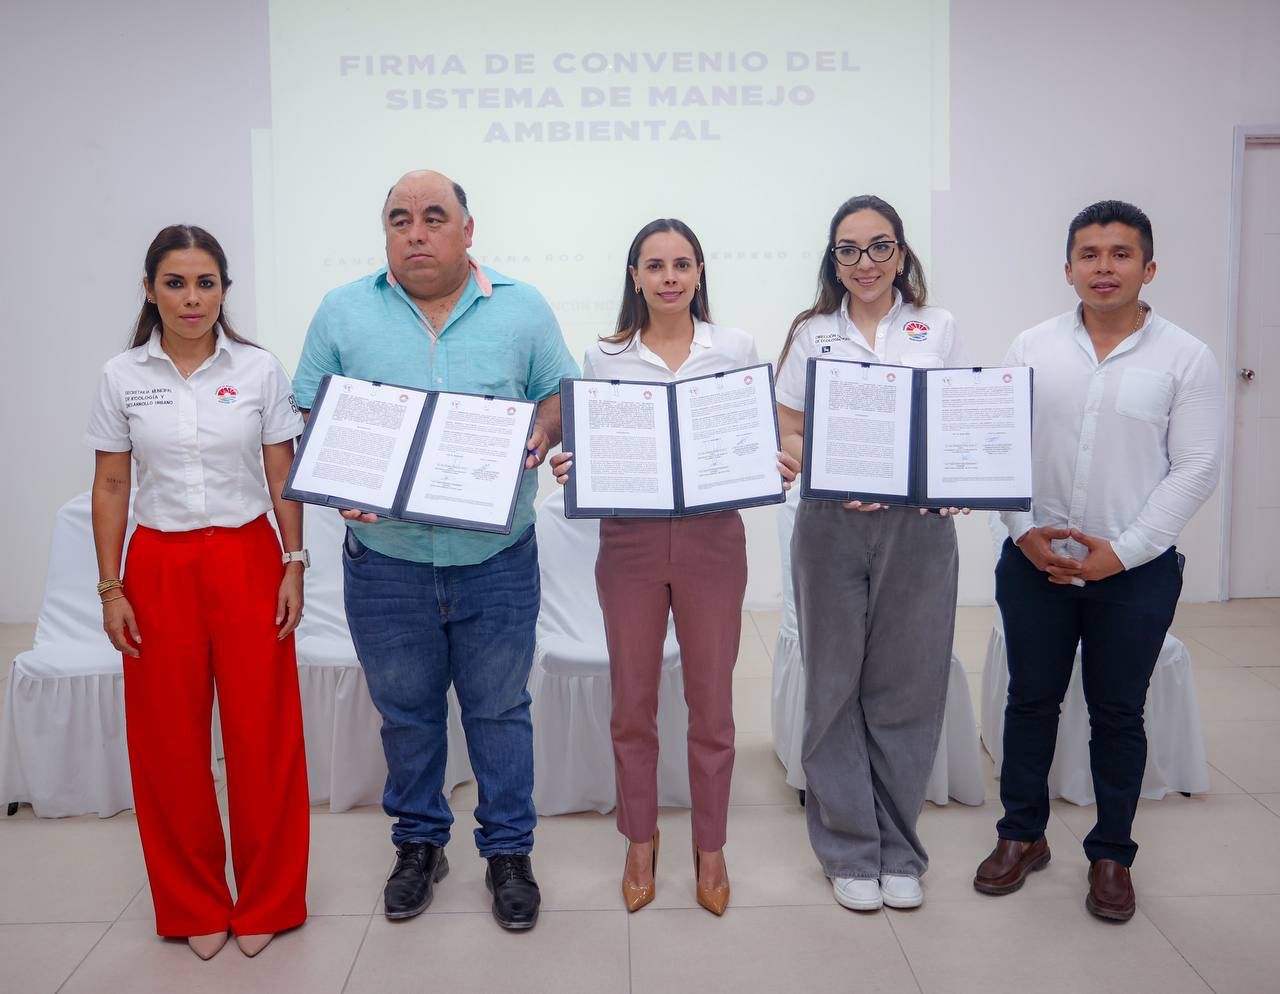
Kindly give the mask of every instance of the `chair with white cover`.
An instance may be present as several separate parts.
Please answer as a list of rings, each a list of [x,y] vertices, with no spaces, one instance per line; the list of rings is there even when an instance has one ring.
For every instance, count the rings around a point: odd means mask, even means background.
[[[133,799],[126,741],[122,658],[103,633],[101,604],[94,587],[98,579],[89,493],[82,493],[61,506],[55,517],[46,583],[32,648],[17,655],[5,687],[3,711],[0,715],[0,804],[30,803],[36,816],[55,817],[94,814],[105,818],[132,807]],[[214,751],[218,752],[216,710],[210,742],[213,775],[219,776]],[[135,525],[130,510],[126,537]]]
[[[297,630],[296,643],[311,804],[327,801],[331,811],[340,812],[355,806],[381,803],[387,772],[380,734],[382,719],[371,701],[364,672],[358,661],[345,615],[342,549],[346,527],[337,510],[308,505],[304,519],[305,543],[313,564],[307,572],[304,616]],[[450,687],[444,793],[472,777],[456,696]]]
[[[134,805],[126,744],[122,660],[101,629],[101,609],[94,587],[97,575],[88,492],[75,497],[57,511],[46,584],[32,649],[16,657],[0,714],[0,804],[28,802],[39,817],[57,817],[94,813],[106,818]],[[304,616],[296,637],[311,802],[329,801],[331,810],[380,802],[386,773],[379,733],[380,719],[372,705],[346,625],[342,597],[341,544],[344,526],[336,511],[308,507],[305,527],[314,558],[306,579]],[[447,790],[470,777],[456,703],[451,694]],[[211,759],[215,777],[221,749],[216,702],[211,732]]]
[[[536,526],[541,583],[541,607],[537,625],[537,649],[528,687],[531,693],[535,767],[534,802],[540,815],[590,810],[606,813],[617,804],[610,725],[611,693],[608,653],[594,575],[599,539],[598,520],[565,518],[563,488],[557,486],[538,506]],[[669,618],[659,690],[658,727],[659,740],[658,801],[661,806],[689,807],[690,803],[687,751],[688,716],[674,626]]]
[[[791,536],[800,499],[797,488],[793,487],[785,504],[778,507],[777,525],[782,567],[783,612],[774,652],[772,686],[772,725],[776,755],[784,766],[786,783],[801,792],[807,787],[801,761],[804,716],[805,676],[799,642],[790,557]],[[926,799],[942,806],[952,799],[966,805],[982,805],[985,793],[978,734],[970,693],[961,661],[952,653],[947,698],[939,744],[926,789]]]
[[[1184,643],[1171,634],[1167,634],[1151,679],[1145,709],[1148,752],[1141,797],[1158,800],[1173,790],[1187,794],[1207,792],[1209,784],[1203,730],[1190,655]],[[1048,777],[1049,795],[1081,806],[1095,803],[1089,759],[1089,722],[1082,684],[1079,648],[1060,715],[1054,758]],[[1004,713],[1009,679],[1002,623],[997,613],[989,638],[982,687],[982,739],[999,775],[1003,754]],[[998,514],[989,517],[997,558],[1008,532]]]

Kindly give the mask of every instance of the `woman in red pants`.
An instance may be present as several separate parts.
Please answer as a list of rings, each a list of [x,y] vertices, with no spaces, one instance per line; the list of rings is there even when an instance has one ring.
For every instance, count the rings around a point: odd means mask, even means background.
[[[105,631],[124,657],[127,739],[137,818],[160,936],[184,937],[203,960],[219,951],[231,930],[245,955],[257,955],[276,933],[304,922],[310,815],[293,633],[303,610],[302,508],[280,497],[302,423],[285,373],[275,357],[235,334],[222,308],[229,282],[225,254],[216,240],[202,228],[178,225],[162,229],[147,251],[143,284],[146,296],[128,350],[106,363],[85,439],[96,449],[92,512]],[[224,740],[236,899],[232,899],[225,874],[225,844],[210,766],[211,714],[216,686]],[[134,463],[137,467],[136,530],[129,545],[124,581],[120,570]],[[273,507],[287,554],[265,515]]]
[[[634,912],[654,899],[657,846],[658,693],[669,612],[674,615],[689,714],[688,745],[696,897],[700,905],[718,916],[727,908],[730,890],[724,855],[730,783],[735,753],[731,679],[738,652],[747,570],[744,528],[739,512],[731,509],[682,519],[602,519],[596,575],[608,646],[612,692],[611,732],[615,759],[618,828],[629,842],[621,889],[627,909]],[[615,332],[587,351],[583,374],[589,378],[669,382],[757,364],[755,340],[742,330],[711,324],[702,248],[690,228],[677,219],[658,219],[641,228],[630,246],[621,307]],[[551,460],[558,483],[567,483],[574,454],[565,451]],[[792,480],[799,463],[779,452],[779,472]]]

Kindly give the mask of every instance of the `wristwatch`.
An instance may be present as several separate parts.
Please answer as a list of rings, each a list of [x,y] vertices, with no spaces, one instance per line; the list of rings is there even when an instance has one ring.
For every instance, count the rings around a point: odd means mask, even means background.
[[[306,570],[311,564],[309,553],[306,549],[296,551],[283,553],[282,558],[282,564],[287,565],[293,562],[301,562]]]

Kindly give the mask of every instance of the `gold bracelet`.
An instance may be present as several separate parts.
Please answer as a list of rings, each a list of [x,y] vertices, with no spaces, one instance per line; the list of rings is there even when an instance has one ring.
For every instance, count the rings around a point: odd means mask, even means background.
[[[105,599],[101,601],[101,604],[104,605],[118,600],[125,599],[125,596],[122,592],[119,596]]]
[[[96,588],[100,596],[112,589],[123,589],[122,581],[118,578],[104,579],[97,583]]]

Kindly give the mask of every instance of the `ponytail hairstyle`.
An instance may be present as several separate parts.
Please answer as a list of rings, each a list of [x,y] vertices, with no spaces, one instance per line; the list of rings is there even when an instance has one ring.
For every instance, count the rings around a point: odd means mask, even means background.
[[[225,253],[215,237],[201,227],[190,225],[171,225],[161,230],[152,241],[145,256],[144,271],[148,283],[154,287],[157,273],[164,258],[171,252],[193,248],[205,251],[213,258],[218,268],[220,281],[224,294],[231,285]],[[128,347],[133,348],[148,343],[155,327],[161,323],[158,305],[144,298]],[[220,310],[216,323],[229,340],[242,344],[255,345],[233,330],[223,306]]]
[[[645,239],[656,233],[674,232],[687,240],[693,249],[696,265],[703,267],[704,256],[701,245],[693,231],[683,222],[674,218],[660,218],[646,224],[635,236],[628,251],[621,305],[613,334],[601,337],[599,341],[624,345],[623,352],[632,342],[635,335],[649,324],[649,312],[643,294],[635,291],[631,269],[639,269],[639,255]],[[694,293],[690,303],[690,312],[693,319],[709,323],[711,319],[706,272],[703,268],[699,288]]]
[[[818,278],[818,292],[813,305],[799,313],[792,322],[776,368],[781,369],[799,326],[814,316],[833,313],[841,308],[846,291],[838,276],[837,265],[833,253],[838,225],[848,216],[861,210],[871,210],[879,214],[891,224],[903,262],[902,272],[895,276],[893,285],[899,292],[904,302],[922,307],[927,303],[927,286],[920,260],[906,241],[902,219],[898,213],[889,203],[874,195],[858,195],[847,200],[837,209],[830,222],[827,244],[820,263]]]

